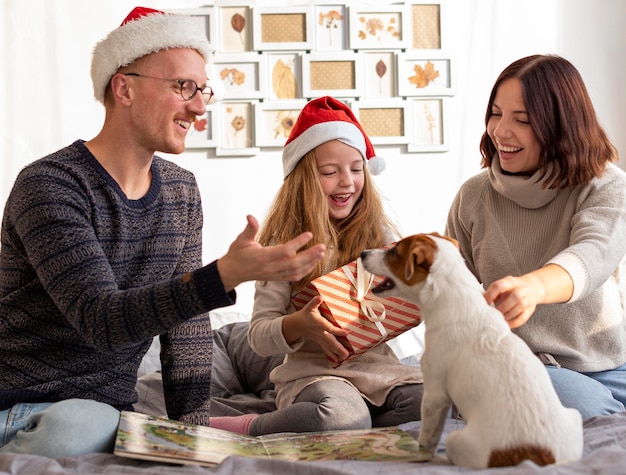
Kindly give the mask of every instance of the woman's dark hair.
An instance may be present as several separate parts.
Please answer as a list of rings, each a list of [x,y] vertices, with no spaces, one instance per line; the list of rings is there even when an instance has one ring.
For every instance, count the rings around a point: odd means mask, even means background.
[[[520,80],[528,119],[541,148],[539,160],[540,180],[550,171],[546,184],[550,188],[571,188],[588,182],[593,178],[602,174],[606,167],[607,162],[618,161],[618,152],[599,123],[592,103],[582,77],[576,68],[564,58],[554,55],[533,55],[515,61],[502,72],[496,81],[491,92],[485,118],[486,126],[492,115],[493,102],[500,84],[507,79],[516,78]],[[491,167],[492,160],[497,151],[486,130],[481,139],[480,147],[482,157],[481,168]],[[548,167],[551,162],[555,167]]]

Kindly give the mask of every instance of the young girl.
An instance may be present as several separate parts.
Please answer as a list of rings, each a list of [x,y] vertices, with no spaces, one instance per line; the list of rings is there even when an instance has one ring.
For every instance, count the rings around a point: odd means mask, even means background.
[[[450,210],[445,233],[457,239],[468,266],[485,287],[487,301],[496,305],[510,326],[544,362],[563,404],[578,409],[584,418],[623,411],[626,400],[626,321],[624,308],[626,280],[623,272],[626,252],[626,174],[612,163],[618,159],[617,151],[598,122],[592,103],[580,74],[569,61],[555,55],[534,55],[515,61],[501,73],[492,89],[486,112],[485,129],[481,141],[482,165],[486,170],[466,182],[459,191]]]
[[[250,345],[259,355],[287,354],[284,363],[272,371],[271,380],[275,384],[277,411],[256,416],[251,414],[232,418],[212,418],[211,425],[230,430],[257,435],[279,432],[301,432],[367,428],[396,425],[420,418],[422,375],[418,368],[401,364],[388,345],[383,344],[333,369],[329,359],[336,362],[344,360],[349,354],[335,337],[346,335],[346,331],[336,327],[319,314],[318,308],[322,298],[316,297],[298,312],[291,303],[292,297],[310,281],[357,258],[363,249],[382,246],[396,240],[398,233],[384,212],[382,201],[371,180],[366,161],[370,167],[384,163],[380,157],[375,157],[373,147],[350,109],[330,96],[311,101],[304,107],[284,148],[283,161],[285,179],[264,224],[259,239],[262,245],[281,244],[307,230],[313,233],[315,242],[326,244],[326,256],[313,272],[297,282],[257,282],[254,307],[248,334]]]

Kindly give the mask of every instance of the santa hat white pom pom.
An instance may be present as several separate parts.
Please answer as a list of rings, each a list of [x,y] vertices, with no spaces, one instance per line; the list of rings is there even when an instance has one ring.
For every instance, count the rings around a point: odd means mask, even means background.
[[[377,156],[372,156],[367,162],[367,167],[370,174],[374,175],[378,175],[386,169],[386,164],[385,160],[381,157]]]

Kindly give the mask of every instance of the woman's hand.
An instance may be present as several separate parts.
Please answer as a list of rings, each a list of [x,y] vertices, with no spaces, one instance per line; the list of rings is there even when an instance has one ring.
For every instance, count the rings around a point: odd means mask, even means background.
[[[319,345],[324,355],[335,363],[345,360],[349,355],[348,350],[341,344],[337,338],[339,336],[345,336],[348,334],[347,330],[337,327],[321,315],[318,309],[322,301],[322,297],[316,296],[309,301],[303,308],[287,316],[283,320],[283,334],[287,342],[290,344],[301,338],[311,341]]]
[[[571,298],[573,291],[573,282],[569,274],[561,267],[555,264],[550,264],[537,270],[518,277],[508,276],[493,282],[487,289],[484,296],[488,304],[492,304],[502,313],[510,328],[518,328],[528,321],[535,311],[537,305],[542,304],[567,302]]]

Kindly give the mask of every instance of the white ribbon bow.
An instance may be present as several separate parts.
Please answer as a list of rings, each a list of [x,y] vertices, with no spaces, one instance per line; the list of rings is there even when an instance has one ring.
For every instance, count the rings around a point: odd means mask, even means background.
[[[364,269],[360,256],[356,261],[356,280],[349,266],[343,266],[342,269],[350,281],[357,291],[356,301],[359,302],[361,309],[368,319],[375,324],[384,339],[388,334],[386,329],[381,323],[386,317],[385,307],[382,303],[373,301],[365,301],[365,296],[369,290],[375,276]]]

